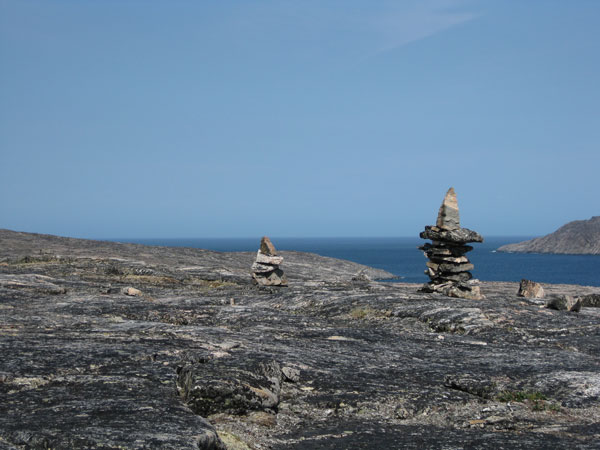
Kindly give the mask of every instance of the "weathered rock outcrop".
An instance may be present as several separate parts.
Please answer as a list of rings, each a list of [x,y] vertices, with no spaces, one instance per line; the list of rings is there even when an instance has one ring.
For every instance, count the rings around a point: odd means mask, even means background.
[[[544,308],[544,300],[517,298],[517,283],[482,283],[487,297],[479,301],[446,297],[437,293],[417,293],[418,284],[352,281],[361,267],[348,262],[286,251],[287,289],[253,286],[247,272],[255,255],[248,253],[221,254],[187,249],[135,246],[3,233],[0,240],[0,319],[0,449],[120,448],[222,449],[225,442],[243,448],[306,449],[389,448],[500,448],[523,449],[562,448],[596,449],[600,440],[600,309],[592,307],[600,296],[600,288],[544,284],[548,296],[565,295],[587,299],[578,314]],[[128,296],[123,288],[137,288],[143,295]]]
[[[472,247],[464,244],[471,242],[482,242],[483,238],[477,233],[471,230],[460,227],[458,204],[454,189],[450,188],[446,194],[438,213],[436,226],[426,226],[424,231],[420,234],[420,238],[433,240],[433,244],[426,244],[420,248],[429,260],[425,274],[429,276],[431,281],[423,286],[422,291],[427,292],[438,292],[451,297],[478,299],[482,298],[480,290],[476,280],[472,280],[472,276],[470,272],[474,267],[465,255]]]
[[[543,253],[578,254],[600,254],[600,216],[595,216],[588,220],[572,221],[563,226],[556,231],[548,235],[519,243],[509,244],[499,247],[497,251],[506,252]]]
[[[204,417],[219,413],[228,413],[236,415],[246,414],[255,410],[267,411],[272,413],[276,412],[280,401],[281,386],[283,375],[281,368],[276,361],[268,361],[257,363],[255,359],[245,355],[240,359],[223,356],[206,360],[202,359],[185,363],[177,368],[177,388],[184,402],[195,412]]]

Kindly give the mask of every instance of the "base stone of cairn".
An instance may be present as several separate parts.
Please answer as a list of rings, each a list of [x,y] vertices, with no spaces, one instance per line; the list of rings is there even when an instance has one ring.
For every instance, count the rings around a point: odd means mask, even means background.
[[[460,227],[458,204],[454,189],[450,187],[440,208],[435,226],[426,226],[424,231],[420,233],[420,238],[432,240],[431,244],[427,243],[419,248],[429,260],[426,264],[428,269],[424,272],[429,276],[431,281],[422,287],[421,292],[437,292],[447,296],[470,299],[483,299],[478,282],[473,278],[470,272],[474,267],[465,255],[474,248],[466,244],[472,242],[483,242],[483,237],[474,231]]]
[[[264,286],[283,286],[287,285],[287,280],[285,274],[278,266],[283,262],[283,257],[277,255],[276,249],[268,237],[264,236],[261,240],[260,248],[258,250],[256,259],[252,266],[252,273],[253,283]]]

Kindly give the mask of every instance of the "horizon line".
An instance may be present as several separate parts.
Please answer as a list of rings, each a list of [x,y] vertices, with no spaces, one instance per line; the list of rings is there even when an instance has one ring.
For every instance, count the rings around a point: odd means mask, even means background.
[[[104,241],[116,241],[149,240],[208,240],[231,239],[243,240],[250,239],[259,239],[266,236],[272,239],[399,239],[416,238],[421,239],[418,234],[410,235],[348,235],[344,236],[322,235],[296,236],[266,235],[224,236],[180,237],[164,237],[159,236],[149,237],[106,237],[74,235],[60,234],[32,231],[12,230],[8,228],[0,228],[0,230],[10,231],[20,233],[47,235],[68,238],[82,239]],[[488,238],[527,238],[529,239],[543,236],[544,235],[522,234],[489,234]]]
[[[105,240],[115,241],[113,240],[199,240],[208,239],[206,240],[229,239],[237,239],[241,240],[250,239],[258,239],[268,235],[257,236],[217,236],[195,237],[143,237],[133,238],[129,237],[111,238],[79,238],[82,239]],[[280,236],[275,235],[271,236],[267,236],[271,239],[357,239],[406,239],[410,238],[421,239],[418,235],[398,235],[394,236],[390,235],[386,236],[370,236],[366,235],[338,236]],[[523,235],[519,234],[515,235],[499,235],[493,234],[487,236],[490,238],[530,238],[541,237],[541,235]]]

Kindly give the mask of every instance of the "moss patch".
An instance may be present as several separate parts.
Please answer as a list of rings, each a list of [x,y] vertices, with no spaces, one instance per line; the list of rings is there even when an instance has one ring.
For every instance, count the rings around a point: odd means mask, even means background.
[[[221,440],[226,446],[228,450],[250,450],[251,448],[240,438],[232,433],[225,431],[218,431],[218,435]]]
[[[496,396],[496,400],[502,402],[512,402],[525,403],[534,411],[560,411],[560,405],[556,403],[551,403],[547,401],[547,397],[543,393],[535,391],[514,391],[506,390],[501,392]]]
[[[352,319],[358,320],[371,319],[382,318],[386,318],[391,316],[391,312],[386,310],[378,310],[367,306],[365,307],[356,307],[351,310],[349,314]]]
[[[507,390],[501,392],[497,395],[496,399],[501,402],[516,402],[535,401],[546,400],[546,396],[539,392],[535,391],[513,391]]]

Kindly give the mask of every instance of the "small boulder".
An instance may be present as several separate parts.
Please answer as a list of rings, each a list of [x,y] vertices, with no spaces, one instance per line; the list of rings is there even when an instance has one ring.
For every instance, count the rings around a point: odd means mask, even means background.
[[[467,289],[460,285],[450,287],[445,294],[450,297],[461,298],[475,300],[481,300],[485,298],[481,293],[480,286],[476,285],[470,285]]]
[[[351,279],[352,281],[368,283],[368,282],[372,281],[367,272],[366,269],[362,269],[356,273]]]
[[[131,287],[127,287],[122,289],[122,293],[129,296],[142,296],[142,291],[138,289]]]
[[[582,306],[582,302],[580,298],[575,298],[571,296],[567,295],[560,295],[558,296],[554,296],[549,299],[546,304],[546,308],[558,310],[564,310],[574,312],[579,312]]]
[[[521,297],[532,298],[544,298],[544,290],[541,284],[530,280],[522,279],[520,283],[519,290],[517,295]]]
[[[600,294],[590,294],[579,297],[581,299],[583,308],[584,307],[600,307]]]
[[[286,366],[285,365],[282,369],[283,380],[289,382],[294,383],[299,381],[300,377],[300,370],[292,367]]]

